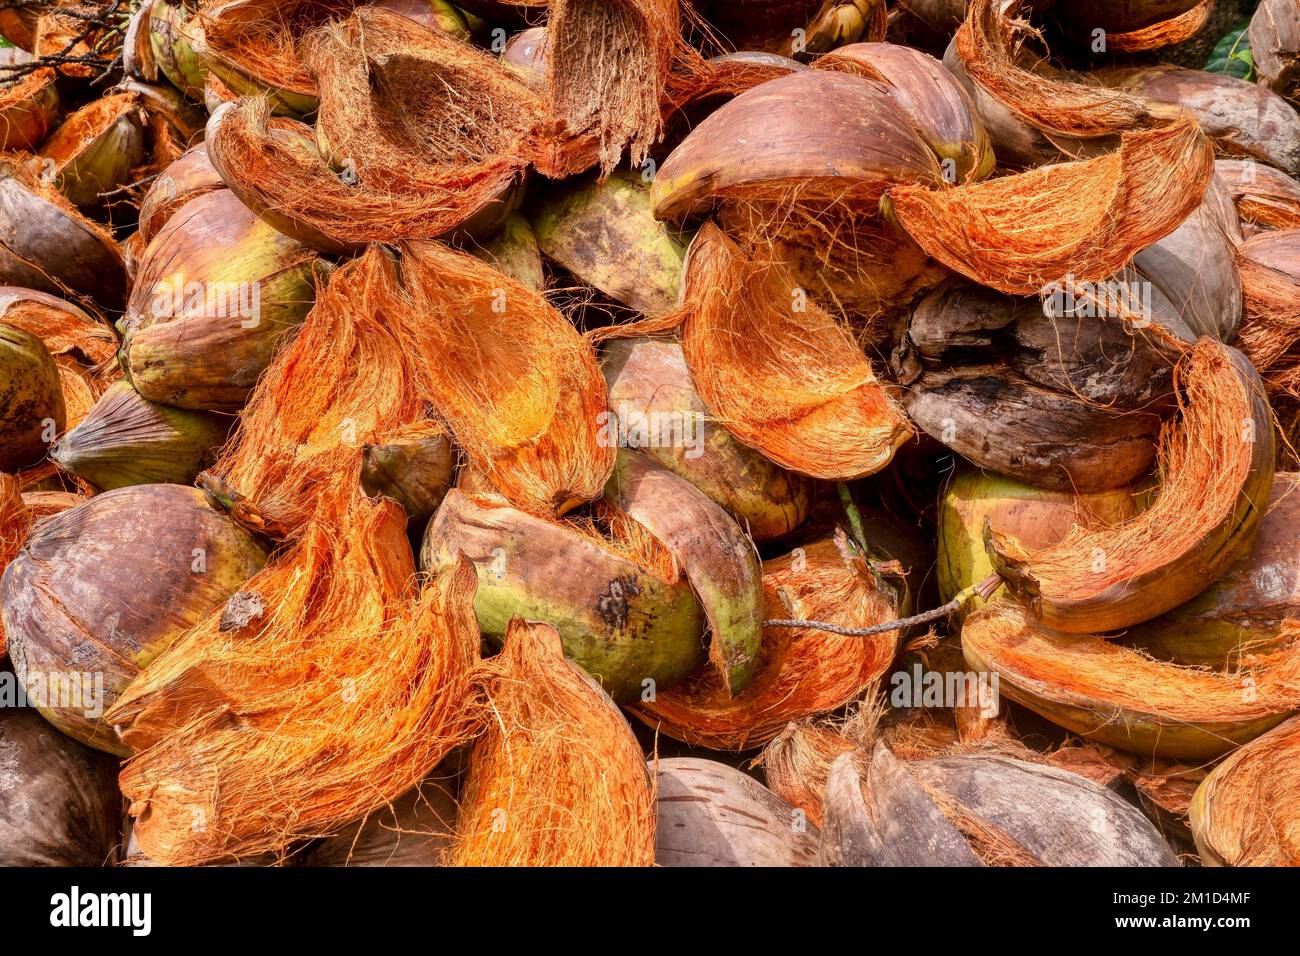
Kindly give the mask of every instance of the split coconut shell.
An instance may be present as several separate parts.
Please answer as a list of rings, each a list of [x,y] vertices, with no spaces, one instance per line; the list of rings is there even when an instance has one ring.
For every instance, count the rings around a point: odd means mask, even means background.
[[[1231,195],[1242,224],[1271,229],[1287,229],[1300,227],[1300,182],[1275,168],[1252,159],[1218,159],[1216,163],[1216,175]]]
[[[233,594],[266,560],[266,549],[251,536],[208,507],[200,490],[176,485],[157,484],[130,487],[104,493],[42,522],[31,534],[22,553],[6,569],[0,589],[6,635],[15,672],[44,717],[69,736],[109,753],[129,754],[101,716],[133,679],[163,648]]]

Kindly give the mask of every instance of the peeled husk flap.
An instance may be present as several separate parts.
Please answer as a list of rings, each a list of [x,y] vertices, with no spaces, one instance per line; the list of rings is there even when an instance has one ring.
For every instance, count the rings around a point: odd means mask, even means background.
[[[1277,169],[1252,159],[1221,159],[1216,161],[1216,174],[1231,194],[1242,223],[1265,228],[1278,229],[1300,228],[1300,182]]]
[[[1300,228],[1263,233],[1245,241],[1238,250],[1238,264],[1242,280],[1243,310],[1240,344],[1243,351],[1261,373],[1270,388],[1300,396]]]
[[[853,699],[882,675],[895,656],[897,632],[859,638],[800,628],[765,628],[755,673],[743,692],[728,696],[716,673],[702,674],[677,687],[658,691],[653,700],[644,701],[632,710],[643,722],[676,739],[717,750],[741,750],[763,745],[778,734],[787,723],[833,710]],[[847,627],[865,627],[897,618],[899,612],[898,599],[887,586],[877,582],[864,561],[842,539],[817,541],[792,554],[763,563],[763,609],[766,618],[793,618],[827,621]]]
[[[186,408],[215,411],[237,411],[243,405],[259,375],[267,368],[278,345],[303,320],[313,301],[320,262],[314,251],[276,231],[246,208],[230,190],[219,190],[195,197],[172,216],[145,250],[122,324],[121,362],[137,392],[151,400]]]
[[[884,468],[912,433],[890,390],[878,382],[867,358],[848,332],[814,301],[799,296],[797,286],[780,265],[750,255],[712,224],[706,224],[695,238],[688,264],[683,306],[675,316],[682,322],[682,345],[697,393],[735,438],[785,468],[817,478],[846,479],[870,475]]]
[[[1095,633],[1116,630],[1146,621],[1187,601],[1214,583],[1236,559],[1250,551],[1271,491],[1274,474],[1275,444],[1272,419],[1259,375],[1239,351],[1205,338],[1191,350],[1179,368],[1180,418],[1165,425],[1160,444],[1160,489],[1150,507],[1131,520],[1104,530],[1076,529],[1051,548],[1030,551],[985,522],[985,540],[995,568],[1045,626],[1074,633]]]
[[[49,351],[37,336],[13,325],[0,323],[0,470],[11,472],[36,463],[47,454],[49,442],[65,425],[65,408],[58,367]]]
[[[1093,159],[1055,164],[985,182],[935,190],[920,186],[899,186],[890,190],[887,198],[901,226],[933,259],[977,282],[1011,294],[1033,295],[1070,275],[1077,281],[1105,279],[1122,269],[1136,253],[1172,232],[1198,207],[1213,173],[1213,150],[1193,119],[1186,118],[1159,129],[1124,134],[1119,150]]]
[[[510,508],[502,500],[452,489],[427,528],[421,552],[421,567],[429,572],[445,568],[461,554],[473,562],[480,578],[474,604],[479,628],[490,641],[501,643],[513,618],[541,621],[557,628],[567,656],[597,680],[614,701],[625,702],[641,696],[647,679],[656,687],[668,687],[705,664],[703,611],[668,552],[637,525],[615,515],[597,523],[551,521]]]
[[[102,715],[146,665],[181,634],[233,594],[267,560],[264,546],[208,506],[198,489],[154,483],[104,493],[38,524],[29,536],[24,549],[7,567],[0,592],[9,650],[16,674],[46,719],[73,738],[108,752],[124,755],[130,752],[115,736]]]
[[[100,98],[70,115],[53,135],[46,140],[38,155],[47,161],[60,191],[78,207],[97,207],[102,203],[101,195],[129,181],[132,169],[141,163],[144,153],[144,136],[137,96],[129,92]]]
[[[501,654],[482,663],[475,673],[475,686],[492,714],[472,752],[462,797],[452,861],[458,866],[650,866],[655,860],[654,790],[639,744],[616,706],[581,670],[565,660],[558,633],[550,625],[516,620],[510,625]]]
[[[42,69],[0,87],[0,152],[34,149],[44,140],[55,119],[59,106],[54,70]],[[16,48],[0,50],[0,64],[6,65],[30,62],[32,56]]]
[[[1218,765],[1198,788],[1189,807],[1192,830],[1203,865],[1234,866],[1300,866],[1300,830],[1295,789],[1300,760],[1300,717],[1292,719],[1234,752]]]
[[[1290,0],[1261,0],[1252,17],[1248,32],[1254,63],[1261,82],[1276,92],[1288,97],[1294,102],[1300,99],[1300,12]]]
[[[811,481],[781,467],[739,442],[721,425],[695,392],[681,345],[666,339],[639,338],[610,341],[602,347],[602,365],[610,396],[609,424],[617,429],[619,444],[634,448],[686,480],[728,511],[757,542],[778,537],[795,529],[810,512]]]
[[[142,398],[128,382],[118,382],[109,388],[81,422],[61,437],[51,451],[51,457],[66,471],[104,490],[125,486],[158,483],[190,484],[203,468],[212,464],[231,427],[230,417],[162,405]]]
[[[6,707],[0,710],[0,859],[6,867],[101,867],[113,863],[119,842],[120,799],[115,782],[116,762],[65,737],[29,709]],[[4,680],[12,680],[14,675],[0,671]]]
[[[1256,737],[1300,708],[1300,648],[1294,634],[1281,649],[1253,658],[1244,658],[1237,671],[1213,671],[1162,662],[1102,637],[1054,632],[1034,621],[1023,608],[1008,602],[997,602],[968,617],[962,627],[962,646],[968,665],[976,671],[997,673],[1001,694],[1081,736],[1145,756],[1194,760],[1216,757]]]

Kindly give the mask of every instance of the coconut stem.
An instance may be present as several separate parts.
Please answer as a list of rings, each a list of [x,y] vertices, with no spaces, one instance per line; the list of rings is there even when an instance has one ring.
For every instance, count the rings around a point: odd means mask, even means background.
[[[838,494],[849,520],[851,535],[854,544],[864,556],[869,556],[865,535],[863,523],[847,483],[843,481],[837,483]]]
[[[938,608],[909,617],[864,628],[850,628],[828,622],[808,620],[780,619],[767,620],[763,622],[763,627],[776,627],[805,628],[824,631],[845,636],[864,637],[930,623],[945,618],[976,597],[987,600],[1003,582],[1001,576],[994,573],[980,583],[962,590],[948,603]]]

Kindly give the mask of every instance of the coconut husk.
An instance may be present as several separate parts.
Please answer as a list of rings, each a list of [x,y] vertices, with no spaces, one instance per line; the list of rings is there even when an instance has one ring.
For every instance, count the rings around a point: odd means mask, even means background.
[[[1260,81],[1274,91],[1289,98],[1294,102],[1300,99],[1300,11],[1287,0],[1261,0],[1252,17],[1248,33],[1253,59]]]
[[[46,719],[68,735],[98,749],[121,755],[131,752],[116,737],[102,715],[147,664],[180,635],[232,595],[267,560],[264,546],[205,505],[201,492],[182,485],[139,485],[105,493],[39,523],[27,538],[23,552],[9,564],[2,582],[4,626],[15,671]]]
[[[1300,183],[1279,170],[1251,159],[1239,160],[1221,159],[1216,161],[1216,175],[1230,192],[1242,223],[1266,229],[1285,229],[1300,228]]]
[[[1284,391],[1300,397],[1300,278],[1300,229],[1284,229],[1255,236],[1243,243],[1238,252],[1238,265],[1242,279],[1243,313],[1240,341],[1242,350],[1261,373],[1270,389]]]
[[[474,604],[479,628],[488,640],[499,646],[514,618],[547,622],[558,630],[567,657],[600,682],[604,691],[621,704],[644,694],[647,680],[655,688],[670,686],[706,664],[703,611],[669,550],[636,522],[599,504],[594,518],[553,521],[511,508],[501,498],[457,489],[449,492],[426,530],[421,551],[421,567],[428,572],[447,568],[461,555],[474,562],[480,580]]]
[[[53,125],[59,108],[59,100],[53,69],[41,69],[28,74],[15,82],[9,82],[0,87],[0,152],[35,149],[42,142]],[[32,57],[23,50],[13,48],[0,51],[0,65],[20,64],[30,62]]]
[[[1232,753],[1201,783],[1190,804],[1191,827],[1203,864],[1225,866],[1300,866],[1300,845],[1296,816],[1296,770],[1300,755],[1300,719],[1293,719]]]
[[[83,208],[99,207],[102,202],[101,194],[111,191],[128,181],[132,169],[140,164],[144,154],[143,122],[138,97],[132,93],[119,93],[97,99],[68,116],[58,130],[46,140],[38,155],[46,161],[60,191],[74,204]]]
[[[154,238],[171,217],[192,199],[223,188],[225,184],[209,160],[205,145],[201,143],[191,148],[161,171],[144,196],[139,209],[139,233],[146,244]]]
[[[201,19],[194,14],[197,4],[175,4],[165,0],[153,0],[140,6],[149,8],[147,25],[149,58],[158,74],[190,99],[199,102],[203,101],[205,85],[210,75],[208,50],[204,39]],[[146,76],[150,80],[157,78]]]
[[[0,473],[0,574],[20,552],[26,540],[32,524],[32,514],[22,495],[20,483],[12,476]],[[0,659],[8,652],[2,617],[0,618]]]
[[[896,631],[865,638],[847,637],[810,629],[765,628],[757,671],[742,693],[727,695],[716,674],[702,675],[681,686],[659,692],[654,698],[633,708],[634,715],[672,738],[717,750],[742,750],[763,745],[780,733],[788,723],[833,710],[854,699],[878,679],[893,660],[897,644]],[[898,598],[875,579],[864,561],[842,540],[822,540],[787,556],[767,561],[763,567],[763,605],[765,618],[789,617],[830,622],[848,627],[864,627],[895,619],[899,613]]]
[[[1206,589],[1251,548],[1273,484],[1275,445],[1271,413],[1264,398],[1262,380],[1240,352],[1206,338],[1195,346],[1177,370],[1181,418],[1164,426],[1160,448],[1160,489],[1150,507],[1129,521],[1103,530],[1076,529],[1051,548],[1029,551],[985,523],[985,539],[994,567],[1046,626],[1074,633],[1097,633],[1133,626],[1180,605]]]
[[[540,515],[556,516],[599,495],[613,467],[615,449],[602,442],[598,416],[608,408],[607,391],[590,345],[542,297],[476,259],[434,243],[413,243],[402,246],[403,278],[418,325],[432,391],[432,401],[471,464],[483,471],[490,483],[516,506]]]
[[[1206,765],[1194,766],[1173,762],[1157,760],[1133,770],[1129,774],[1142,808],[1163,833],[1173,839],[1188,842],[1193,840],[1189,818],[1190,806],[1196,790],[1211,770]]]
[[[719,422],[695,392],[681,345],[665,339],[639,338],[609,341],[602,350],[602,366],[609,389],[611,425],[616,423],[619,446],[633,447],[685,479],[727,510],[757,542],[772,539],[796,529],[810,512],[810,482],[802,476],[786,470],[738,442]]]
[[[38,463],[46,456],[52,438],[65,427],[66,414],[58,366],[40,338],[13,325],[0,324],[0,469],[12,472]]]
[[[1136,757],[1090,741],[1069,740],[1066,744],[1046,755],[1046,762],[1052,766],[1081,776],[1104,788],[1118,792],[1130,775],[1134,774],[1138,761]]]
[[[858,742],[827,725],[809,721],[790,723],[768,743],[759,760],[763,768],[766,781],[771,790],[792,806],[802,810],[817,828],[823,825],[823,807],[830,767],[841,754],[851,753],[858,749]]]
[[[663,867],[810,866],[815,865],[819,833],[803,811],[790,806],[753,778],[728,765],[709,760],[685,757],[659,760],[653,764],[657,782],[655,807],[657,818],[655,862]]]
[[[268,367],[276,350],[309,311],[322,263],[313,250],[281,234],[248,210],[230,190],[217,190],[194,198],[168,220],[145,250],[120,328],[123,334],[122,361],[130,381],[144,398],[184,408],[214,411],[237,411],[242,407],[259,375]]]
[[[962,646],[968,665],[976,671],[997,673],[1001,695],[1086,738],[1145,756],[1194,760],[1218,756],[1270,729],[1300,707],[1300,656],[1293,638],[1278,651],[1244,659],[1236,672],[1213,671],[1158,661],[1112,640],[1049,631],[1012,602],[997,602],[968,617],[962,627]]]
[[[452,484],[455,466],[455,452],[445,428],[435,421],[414,422],[399,430],[381,443],[365,445],[361,479],[363,489],[371,496],[384,495],[398,502],[417,525],[427,521],[437,509]]]
[[[833,479],[857,478],[883,469],[911,433],[889,390],[877,383],[869,361],[846,330],[812,300],[802,301],[789,274],[776,263],[753,257],[714,226],[706,223],[692,245],[682,307],[672,318],[682,323],[682,347],[698,394],[733,436],[786,469],[815,477]]]
[[[502,653],[479,666],[474,680],[491,713],[484,736],[473,747],[451,859],[460,866],[650,866],[655,860],[654,788],[635,737],[613,702],[580,670],[565,660],[558,633],[548,625],[517,620],[510,625]]]
[[[1176,45],[1194,37],[1206,26],[1213,11],[1215,0],[1181,0],[1180,5],[1188,8],[1177,14],[1140,27],[1122,32],[1108,33],[1105,40],[1108,51],[1135,53]]]
[[[1123,640],[1163,660],[1221,668],[1237,666],[1243,656],[1269,652],[1287,639],[1288,631],[1300,618],[1300,523],[1300,475],[1280,472],[1275,476],[1271,496],[1252,549],[1236,561],[1214,585],[1180,607],[1123,634]]]
[[[904,230],[936,260],[979,283],[1012,294],[1035,294],[1070,275],[1077,281],[1105,279],[1122,269],[1135,254],[1173,231],[1199,206],[1213,172],[1213,151],[1193,119],[1185,119],[1151,131],[1124,134],[1119,150],[1094,159],[1056,164],[990,181],[935,191],[919,185],[891,188],[887,198]],[[1128,215],[1128,209],[1143,209],[1142,216]]]
[[[490,238],[469,248],[474,255],[493,266],[498,271],[520,283],[535,292],[544,292],[547,282],[543,261],[537,238],[529,221],[520,213],[512,213],[504,222],[500,231]]]

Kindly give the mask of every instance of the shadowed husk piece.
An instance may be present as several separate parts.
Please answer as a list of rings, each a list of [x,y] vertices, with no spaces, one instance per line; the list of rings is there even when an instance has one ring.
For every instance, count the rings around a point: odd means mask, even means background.
[[[473,682],[489,713],[483,734],[471,753],[451,860],[457,866],[650,866],[654,861],[655,832],[654,791],[639,745],[619,710],[584,673],[564,659],[558,633],[548,625],[517,620],[510,625],[502,652],[477,667]]]
[[[1216,174],[1231,194],[1243,225],[1248,223],[1271,229],[1283,229],[1300,228],[1300,183],[1279,170],[1253,159],[1218,159],[1216,163]]]
[[[1243,299],[1243,320],[1240,332],[1240,347],[1263,376],[1270,390],[1283,391],[1300,398],[1300,227],[1255,235],[1238,248],[1238,265],[1241,276]]]
[[[66,411],[58,365],[39,337],[13,325],[0,323],[0,470],[12,472],[37,463],[44,458],[54,436],[65,427]]]
[[[130,181],[132,169],[139,165],[144,156],[142,113],[138,108],[138,97],[130,92],[101,97],[69,116],[58,129],[43,145],[38,155],[46,161],[59,190],[78,207],[99,207],[102,195]]]

